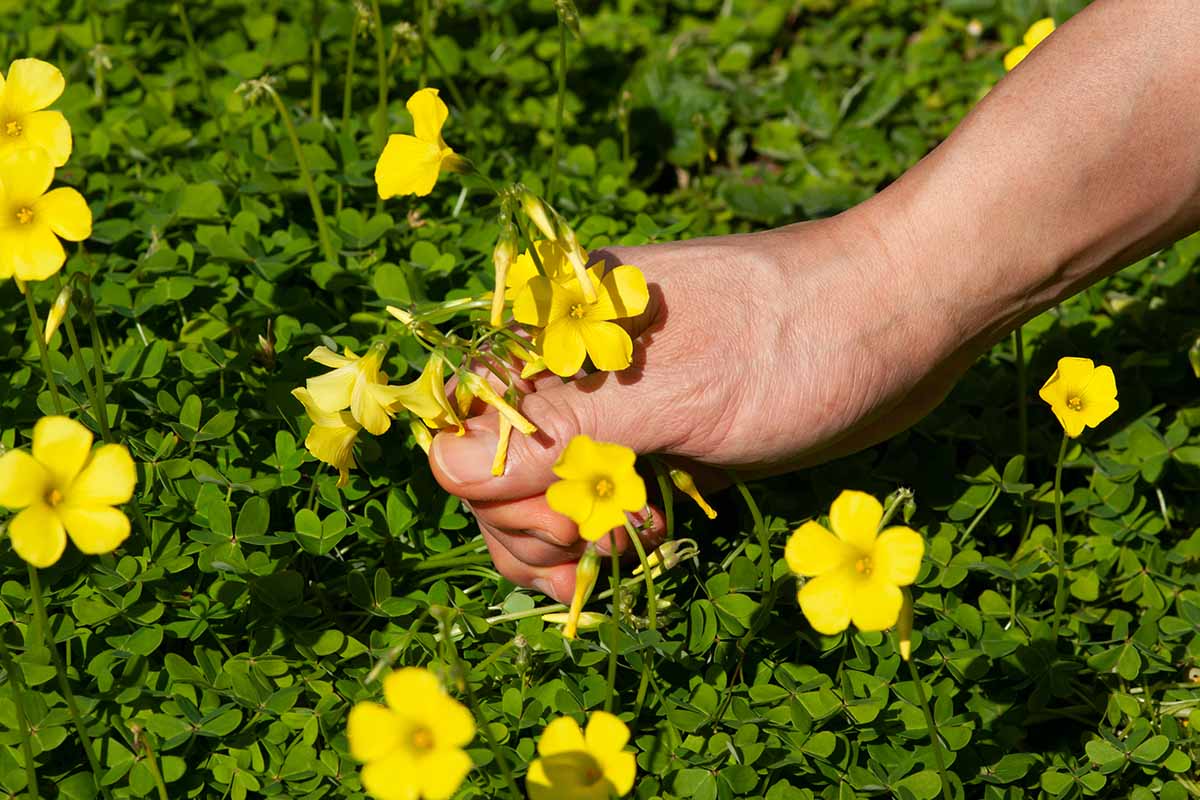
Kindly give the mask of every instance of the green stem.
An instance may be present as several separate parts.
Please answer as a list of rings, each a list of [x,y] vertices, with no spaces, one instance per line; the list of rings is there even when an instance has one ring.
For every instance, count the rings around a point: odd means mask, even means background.
[[[907,663],[927,726],[932,745],[935,763],[940,777],[942,792],[944,800],[954,800],[951,785],[946,768],[942,748],[942,742],[924,688],[923,684],[917,671],[915,660],[909,659]]]
[[[150,770],[156,786],[159,800],[169,800],[164,780],[155,755],[147,734],[144,732],[140,732],[138,742],[145,754],[147,768]]]
[[[659,488],[662,499],[666,531],[667,540],[674,538],[674,488],[669,475],[669,468],[660,460],[656,458],[652,461],[654,467]]]
[[[769,538],[764,519],[757,504],[745,483],[731,474],[730,475],[743,499],[752,517],[760,548],[760,571],[763,577],[763,593],[769,592],[773,583],[773,560],[770,553]]]
[[[558,19],[559,47],[557,99],[553,146],[549,178],[547,184],[546,197],[549,202],[553,203],[555,185],[558,173],[560,148],[564,115],[567,65],[567,29],[560,12]]]
[[[637,532],[627,518],[624,523],[629,537],[638,555],[646,581],[648,613],[648,628],[653,631],[657,629],[657,593],[649,561],[643,545]]]
[[[181,0],[176,5],[177,12],[194,64],[195,73],[205,102],[209,107],[213,121],[217,129],[222,148],[225,152],[228,160],[228,168],[232,170],[236,162],[229,147],[226,133],[221,114],[216,103],[209,84],[201,52],[196,43],[186,10],[187,0]]]
[[[348,55],[344,80],[341,124],[340,128],[343,133],[347,131],[351,114],[354,71],[356,57],[359,26],[357,15],[351,27],[348,45]]]
[[[1052,626],[1052,638],[1056,638],[1060,627],[1062,615],[1066,606],[1066,572],[1065,549],[1062,510],[1062,496],[1061,479],[1069,438],[1065,433],[1061,443],[1056,465],[1054,485],[1055,533],[1055,545],[1057,568],[1057,582],[1054,603],[1054,616]]]
[[[1014,357],[1016,369],[1017,387],[1018,433],[1018,443],[1019,453],[1025,463],[1028,459],[1028,423],[1027,400],[1027,370],[1022,327],[1018,327],[1013,332]],[[1025,503],[1021,501],[1019,519],[1021,528],[1024,529],[1029,512]]]
[[[12,659],[2,632],[0,632],[0,658],[12,689],[12,694],[19,730],[21,734],[21,747],[27,781],[27,796],[32,800],[40,800],[38,782],[32,747],[32,729],[29,725],[24,703],[24,692],[20,675]]]
[[[619,622],[621,611],[619,555],[614,532],[610,532],[610,557],[612,569],[612,610],[610,648],[607,677],[608,689],[604,707],[605,711],[612,712],[614,707],[614,701],[618,651],[620,634],[619,629]],[[645,576],[649,578],[648,571]]]
[[[72,321],[69,305],[63,317],[63,322],[72,351],[72,356],[83,382],[85,391],[92,406],[93,412],[105,441],[112,442],[112,436],[108,425],[106,405],[100,405],[101,401],[89,376],[89,371],[83,359],[82,349]],[[56,288],[62,293],[64,285],[60,274],[55,274]]]
[[[313,119],[319,119],[321,114],[321,79],[322,59],[320,33],[320,28],[322,13],[320,0],[312,0],[311,47],[311,89],[310,114]]]
[[[913,494],[911,490],[900,486],[896,491],[890,503],[885,509],[880,521],[877,532],[881,532],[887,525],[903,503],[912,498]]]
[[[30,585],[30,591],[35,619],[42,632],[56,670],[59,685],[67,705],[69,714],[74,724],[97,785],[105,800],[112,800],[112,796],[107,786],[102,783],[103,772],[96,757],[92,740],[86,729],[77,701],[69,682],[65,665],[57,649],[53,634],[48,622],[37,569],[31,565],[27,565]]]
[[[437,67],[441,78],[449,90],[455,103],[461,111],[465,113],[467,109],[465,99],[454,80],[453,77],[431,45],[430,39],[423,27],[418,29],[418,33],[422,46],[423,52],[427,53]]]
[[[320,242],[326,261],[331,264],[337,265],[337,254],[330,236],[327,223],[314,182],[305,159],[297,132],[288,110],[277,93],[273,90],[269,92],[284,124],[296,158],[301,176],[316,220]]]
[[[96,55],[93,59],[93,68],[95,72],[94,81],[94,96],[103,109],[105,102],[105,90],[103,66],[101,52],[97,51]],[[100,15],[93,0],[88,1],[88,13],[94,48],[101,48]]]
[[[492,734],[489,723],[476,697],[471,681],[469,670],[459,657],[449,633],[449,626],[446,622],[439,620],[440,633],[447,651],[454,663],[455,673],[460,676],[470,709],[474,717],[479,723],[478,728],[486,744],[495,758],[510,792],[515,800],[524,800],[514,777],[508,762]]]
[[[375,125],[375,152],[382,152],[387,137],[388,123],[387,117],[388,95],[387,59],[384,38],[385,34],[379,0],[372,0],[372,11],[375,23],[378,90],[378,95]]]
[[[55,410],[60,416],[63,412],[63,405],[50,363],[49,352],[42,333],[42,324],[37,312],[32,295],[33,291],[32,285],[26,285],[24,295],[32,329],[32,334],[36,341],[45,375]]]
[[[428,607],[409,627],[401,641],[386,652],[373,667],[364,680],[364,685],[373,681],[399,657],[407,648],[425,620],[430,614]]]

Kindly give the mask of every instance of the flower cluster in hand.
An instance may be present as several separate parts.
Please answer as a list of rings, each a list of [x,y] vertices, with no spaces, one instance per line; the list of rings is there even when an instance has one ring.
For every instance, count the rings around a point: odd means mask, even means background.
[[[71,154],[72,142],[70,126],[60,112],[44,110],[62,94],[66,81],[55,66],[36,59],[20,59],[13,62],[6,76],[0,76],[0,279],[14,278],[20,281],[40,281],[51,277],[61,269],[67,257],[60,240],[82,241],[91,235],[92,214],[82,196],[74,188],[64,187],[50,190],[56,168],[65,164]]]
[[[492,472],[503,475],[511,435],[535,433],[537,427],[520,413],[522,381],[547,372],[569,379],[586,369],[620,372],[633,363],[634,341],[624,323],[645,312],[650,293],[641,270],[632,265],[592,265],[573,228],[554,208],[520,184],[496,190],[500,226],[493,254],[494,292],[410,309],[388,307],[388,312],[403,325],[402,334],[416,338],[430,354],[418,377],[406,385],[390,385],[383,367],[387,344],[374,343],[363,357],[318,346],[307,357],[331,369],[292,392],[303,405],[311,423],[305,443],[311,454],[339,471],[339,486],[345,486],[356,463],[353,449],[362,432],[377,436],[387,433],[397,415],[405,415],[415,443],[428,451],[437,432],[464,433],[463,420],[477,399],[500,414],[498,443]],[[375,177],[380,197],[430,195],[443,172],[475,172],[472,164],[447,145],[442,133],[450,112],[435,88],[415,92],[406,103],[413,121],[413,134],[392,134],[378,160]],[[434,324],[462,314],[473,316],[446,334]],[[528,230],[540,234],[521,251],[522,234]],[[447,376],[455,378],[453,397],[447,389]],[[526,227],[516,222],[521,215],[529,222]]]

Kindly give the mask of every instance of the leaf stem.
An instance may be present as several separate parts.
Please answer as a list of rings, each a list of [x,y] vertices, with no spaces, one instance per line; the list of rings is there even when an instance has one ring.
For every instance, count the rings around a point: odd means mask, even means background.
[[[23,682],[1,632],[0,633],[0,658],[12,690],[12,696],[21,738],[21,747],[27,781],[27,796],[32,800],[40,800],[38,782],[32,747],[32,730],[25,710]]]
[[[1063,499],[1061,486],[1062,472],[1069,441],[1069,437],[1064,432],[1056,464],[1054,487],[1055,533],[1055,545],[1057,568],[1057,576],[1052,627],[1052,638],[1056,638],[1060,627],[1062,615],[1066,606],[1066,591],[1065,587],[1066,577],[1065,549],[1062,508]]]
[[[141,747],[146,757],[146,764],[151,773],[155,783],[159,800],[169,800],[164,780],[153,749],[148,736],[139,726],[135,730],[135,743]]]
[[[610,532],[610,557],[612,569],[612,604],[610,650],[608,663],[607,684],[608,684],[604,710],[609,712],[613,712],[619,641],[620,637],[619,624],[621,609],[621,592],[619,555],[616,543],[615,532]],[[645,572],[647,579],[649,579],[649,573]]]
[[[287,108],[275,90],[268,91],[285,126],[313,212],[318,230],[318,235],[325,259],[331,264],[337,265],[337,252],[333,245],[328,226],[313,179],[308,167],[294,123]]]
[[[554,135],[549,177],[547,182],[546,197],[549,202],[554,203],[554,190],[559,168],[559,161],[565,105],[566,78],[567,66],[567,29],[560,10],[558,17],[559,49],[557,84],[557,98]]]
[[[96,757],[92,740],[86,729],[77,701],[68,679],[65,665],[57,649],[52,630],[49,626],[42,594],[38,570],[33,565],[27,565],[30,585],[30,591],[35,619],[43,634],[44,641],[50,653],[57,675],[59,685],[67,705],[69,714],[75,726],[98,788],[106,800],[112,800],[111,792],[102,782],[103,772]]]
[[[734,482],[746,505],[752,517],[755,530],[760,548],[760,571],[762,578],[764,595],[769,592],[773,583],[773,560],[770,552],[768,532],[761,511],[745,483],[731,473],[730,477]]]
[[[938,771],[944,800],[954,800],[942,750],[941,738],[919,674],[917,670],[915,660],[909,658],[907,662],[922,711],[929,731],[935,763]]]
[[[67,310],[64,315],[63,322],[72,351],[72,357],[81,376],[85,391],[92,406],[93,413],[105,441],[111,442],[112,438],[107,419],[107,409],[98,395],[92,381],[89,377],[89,370],[83,358],[83,354],[68,305]],[[60,274],[55,274],[56,289],[61,293],[64,285]]]
[[[42,364],[43,369],[51,395],[54,408],[60,416],[63,412],[63,404],[51,366],[49,356],[49,352],[42,333],[42,325],[37,312],[32,295],[33,289],[32,285],[27,284],[24,288],[24,294],[27,310],[30,318],[32,335],[36,341]]]

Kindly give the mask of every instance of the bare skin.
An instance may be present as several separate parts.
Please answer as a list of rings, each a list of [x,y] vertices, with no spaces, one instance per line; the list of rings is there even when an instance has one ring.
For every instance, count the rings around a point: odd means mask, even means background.
[[[641,267],[653,291],[650,306],[632,327],[640,334],[633,367],[619,374],[595,374],[565,385],[555,378],[535,381],[521,408],[541,429],[535,438],[513,437],[505,476],[490,476],[497,424],[491,412],[471,419],[467,437],[437,436],[430,465],[442,487],[470,503],[500,573],[561,600],[570,599],[581,542],[574,524],[547,508],[543,492],[555,478],[550,467],[571,437],[581,433],[694,465],[756,475],[810,466],[878,443],[913,424],[936,406],[973,359],[1019,324],[1112,272],[1200,228],[1200,59],[1195,58],[1200,26],[1193,0],[1098,0],[1052,35],[978,105],[946,142],[875,198],[834,218],[760,233],[616,250],[609,257]],[[646,542],[654,546],[662,536],[662,517],[655,509]]]

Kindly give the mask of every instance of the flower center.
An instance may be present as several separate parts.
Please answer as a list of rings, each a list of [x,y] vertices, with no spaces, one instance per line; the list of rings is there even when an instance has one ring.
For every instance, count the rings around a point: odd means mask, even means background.
[[[593,762],[584,771],[582,775],[582,781],[585,786],[592,786],[602,780],[604,776],[602,770]]]
[[[602,498],[607,498],[612,496],[615,487],[611,481],[607,478],[602,478],[596,482],[594,489],[596,496]]]
[[[862,557],[856,561],[855,566],[856,571],[867,577],[871,576],[872,570],[872,565],[870,557]]]
[[[64,499],[62,494],[57,488],[52,488],[45,496],[46,503],[52,507],[57,505]]]
[[[432,734],[426,727],[418,727],[411,733],[410,742],[414,750],[422,751],[428,751],[434,748],[434,739]]]
[[[23,129],[20,123],[16,121],[10,121],[5,124],[4,131],[5,135],[12,137],[16,137],[22,135]]]
[[[15,215],[19,224],[24,225],[28,224],[33,220],[34,216],[33,210],[27,207],[23,207],[18,209]]]
[[[586,314],[586,309],[583,303],[576,303],[571,306],[569,310],[569,316],[574,319],[579,320],[583,319]]]
[[[1069,409],[1077,412],[1083,410],[1083,400],[1079,396],[1073,395],[1066,398],[1066,404]]]

